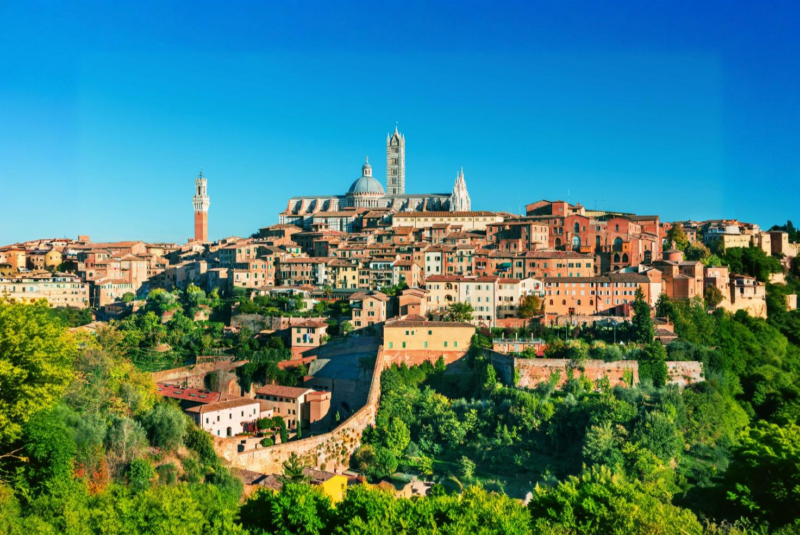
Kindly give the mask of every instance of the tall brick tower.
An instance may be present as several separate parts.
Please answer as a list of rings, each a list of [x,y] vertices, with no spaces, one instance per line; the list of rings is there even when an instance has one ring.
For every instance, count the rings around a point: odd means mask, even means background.
[[[394,133],[387,136],[387,146],[386,150],[387,154],[387,184],[386,193],[389,195],[401,195],[405,194],[405,137],[398,131],[397,124]]]
[[[193,198],[194,214],[194,240],[204,243],[208,241],[208,211],[210,203],[210,199],[207,194],[207,179],[205,179],[201,170],[196,180],[196,185],[195,194]]]

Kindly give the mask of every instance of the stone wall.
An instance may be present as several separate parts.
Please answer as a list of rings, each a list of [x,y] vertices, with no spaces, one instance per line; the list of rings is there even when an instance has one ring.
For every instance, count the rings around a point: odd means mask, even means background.
[[[682,388],[688,385],[704,381],[703,374],[703,363],[694,361],[667,361],[668,380],[668,384],[676,384]]]
[[[638,361],[625,361],[607,362],[599,360],[591,360],[575,365],[569,359],[525,359],[486,350],[484,354],[488,356],[497,373],[498,378],[505,384],[512,385],[516,382],[516,386],[522,388],[534,388],[541,383],[550,381],[554,374],[558,374],[556,388],[563,387],[567,381],[570,369],[574,378],[585,376],[593,382],[604,377],[608,378],[612,386],[628,386],[627,378],[631,379],[633,384],[639,384]],[[681,362],[667,361],[668,376],[667,383],[682,387],[703,381],[703,365],[699,362]]]
[[[412,350],[401,350],[384,350],[384,356],[387,365],[399,365],[403,363],[410,367],[415,365],[419,365],[426,361],[434,365],[440,356],[444,358],[445,364],[449,365],[463,357],[467,352],[466,350],[460,351]]]
[[[374,424],[380,397],[380,377],[384,364],[383,350],[379,347],[366,404],[331,432],[295,441],[264,448],[258,447],[255,439],[227,438],[215,438],[215,448],[218,454],[235,467],[268,474],[277,474],[283,471],[283,464],[293,453],[316,468],[331,471],[341,471],[349,467],[350,457],[360,445],[361,435],[366,427]],[[239,451],[241,445],[243,451]]]
[[[205,380],[208,375],[214,373],[218,374],[215,380],[220,391],[228,393],[239,393],[238,379],[234,370],[238,367],[244,365],[245,361],[218,360],[209,362],[202,362],[198,364],[151,373],[154,382],[161,383],[179,384],[187,388],[195,388],[202,389],[206,388]]]
[[[628,386],[631,379],[634,385],[639,382],[638,371],[638,361],[628,361],[606,362],[600,360],[588,360],[577,366],[572,366],[570,359],[516,359],[515,365],[519,378],[517,386],[524,388],[534,388],[541,383],[550,381],[553,374],[557,374],[558,380],[555,384],[556,388],[561,388],[568,382],[570,369],[574,378],[585,377],[594,382],[605,377],[610,381],[611,386]]]

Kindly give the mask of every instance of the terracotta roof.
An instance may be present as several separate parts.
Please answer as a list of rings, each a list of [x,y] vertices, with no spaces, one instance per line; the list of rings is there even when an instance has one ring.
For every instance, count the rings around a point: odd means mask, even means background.
[[[469,323],[459,322],[433,321],[419,321],[403,319],[402,319],[384,324],[384,328],[395,328],[418,327],[453,327],[470,328],[475,329],[475,326]]]
[[[477,282],[496,282],[502,278],[495,276],[459,276],[437,275],[434,275],[426,277],[426,282],[462,282],[466,283]]]
[[[260,404],[257,400],[245,398],[241,398],[239,399],[235,399],[200,405],[186,409],[186,412],[198,413],[201,414],[240,407],[255,405],[259,405],[259,413],[260,411]]]
[[[311,389],[276,385],[266,385],[256,390],[256,394],[263,395],[269,395],[295,399],[310,391]]]
[[[547,277],[543,278],[543,282],[547,284],[554,283],[619,283],[645,283],[651,280],[645,275],[634,273],[608,273],[610,274],[593,277]]]
[[[198,389],[188,388],[183,388],[177,385],[162,383],[158,383],[157,386],[158,391],[162,396],[177,399],[195,401],[199,403],[213,403],[220,401],[220,392],[216,392]]]
[[[366,292],[356,292],[350,296],[349,300],[362,300],[370,297],[384,302],[390,299],[387,295],[377,291],[368,293]]]
[[[327,257],[294,257],[280,260],[280,263],[285,264],[293,264],[316,263],[316,264],[327,263],[331,259]]]
[[[319,321],[309,320],[297,325],[292,326],[295,327],[306,327],[313,328],[328,327],[327,323],[326,323]]]
[[[495,216],[495,212],[485,211],[468,211],[460,212],[438,211],[427,211],[425,212],[404,212],[395,214],[394,217],[407,217],[411,218],[434,217],[466,217],[489,216]]]

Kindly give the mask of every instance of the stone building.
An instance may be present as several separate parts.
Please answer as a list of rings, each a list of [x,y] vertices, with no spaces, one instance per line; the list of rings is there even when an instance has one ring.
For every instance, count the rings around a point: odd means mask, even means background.
[[[407,194],[405,190],[405,137],[396,130],[393,134],[388,136],[386,147],[387,169],[387,189],[372,174],[372,168],[368,160],[362,167],[362,174],[351,185],[348,191],[342,195],[318,195],[293,197],[289,201],[285,210],[279,214],[280,224],[289,224],[308,229],[315,223],[323,223],[338,230],[352,231],[358,218],[370,210],[383,209],[393,212],[420,211],[442,211],[469,210],[471,203],[466,187],[463,171],[458,175],[452,194],[442,193]]]

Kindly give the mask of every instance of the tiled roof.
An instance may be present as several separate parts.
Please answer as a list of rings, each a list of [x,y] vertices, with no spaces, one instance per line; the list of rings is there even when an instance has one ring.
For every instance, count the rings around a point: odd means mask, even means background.
[[[460,276],[438,275],[432,275],[427,277],[426,278],[426,282],[462,282],[466,283],[477,282],[495,282],[501,279],[500,277],[494,276],[477,277],[469,276],[471,277]]]
[[[200,405],[186,409],[187,412],[197,413],[202,414],[240,407],[255,405],[261,405],[257,400],[245,398],[241,398],[239,399],[235,399]]]
[[[394,217],[420,218],[427,217],[467,217],[490,216],[495,216],[495,212],[485,211],[468,211],[460,212],[438,211],[428,211],[424,212],[406,212],[395,214]]]
[[[256,390],[256,394],[263,395],[269,395],[295,399],[310,391],[311,389],[276,385],[266,385]]]
[[[469,323],[459,322],[433,321],[419,321],[403,319],[391,322],[385,324],[384,328],[395,328],[418,327],[420,328],[425,327],[427,328],[432,327],[446,327],[475,328],[475,326]]]
[[[216,392],[198,389],[188,388],[183,388],[178,385],[174,385],[163,383],[157,383],[158,393],[165,397],[194,401],[201,403],[212,403],[220,401],[220,392]]]

